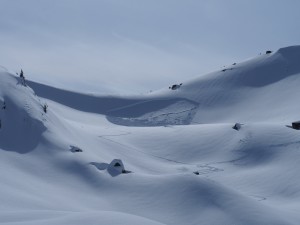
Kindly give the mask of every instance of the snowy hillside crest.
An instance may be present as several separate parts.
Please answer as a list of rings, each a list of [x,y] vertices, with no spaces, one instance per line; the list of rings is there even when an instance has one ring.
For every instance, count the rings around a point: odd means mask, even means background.
[[[7,73],[0,73],[0,88],[1,92],[0,103],[1,109],[0,118],[1,122],[0,137],[1,137],[0,148],[5,150],[14,151],[21,153],[25,153],[34,149],[39,143],[41,135],[47,129],[44,123],[45,119],[45,116],[42,110],[42,105],[41,100],[37,97],[32,89],[26,85],[22,79],[18,77],[15,77]]]

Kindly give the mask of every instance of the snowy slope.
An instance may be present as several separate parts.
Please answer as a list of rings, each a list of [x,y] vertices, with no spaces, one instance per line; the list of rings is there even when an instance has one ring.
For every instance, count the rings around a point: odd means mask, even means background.
[[[145,126],[171,124],[212,123],[233,122],[239,121],[250,122],[289,122],[298,118],[299,107],[294,98],[300,92],[298,87],[300,76],[299,77],[300,66],[299,62],[300,54],[300,46],[294,46],[283,48],[273,53],[263,55],[235,65],[228,66],[223,69],[183,83],[182,87],[174,91],[169,90],[168,87],[159,91],[147,95],[119,97],[121,96],[93,96],[70,92],[35,83],[29,83],[40,96],[47,98],[76,109],[91,112],[105,114],[115,123],[123,125],[134,126]]]
[[[4,71],[0,71],[0,166],[3,171],[0,175],[0,224],[189,224],[207,224],[211,225],[228,224],[299,224],[300,183],[298,179],[300,139],[299,132],[284,126],[300,119],[299,108],[294,97],[298,96],[300,80],[300,46],[293,46],[240,63],[186,82],[176,90],[166,88],[150,94],[137,96],[99,96],[73,92],[31,82],[26,87],[21,84],[20,79]],[[128,173],[124,174],[113,173],[108,164],[114,159],[121,159]],[[241,130],[231,129],[235,122],[243,123]],[[42,110],[45,103],[50,105],[46,113]],[[73,151],[80,148],[82,152]]]

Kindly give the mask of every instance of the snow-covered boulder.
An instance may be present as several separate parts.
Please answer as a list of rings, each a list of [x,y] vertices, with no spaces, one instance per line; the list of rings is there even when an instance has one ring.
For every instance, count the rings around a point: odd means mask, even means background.
[[[122,160],[118,159],[113,159],[115,160],[111,160],[113,161],[108,165],[107,170],[108,171],[110,175],[115,176],[116,176],[122,173],[126,173],[126,171],[123,163]]]

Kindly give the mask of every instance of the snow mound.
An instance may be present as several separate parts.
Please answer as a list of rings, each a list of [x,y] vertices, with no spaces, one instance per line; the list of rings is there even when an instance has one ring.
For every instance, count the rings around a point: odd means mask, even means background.
[[[20,153],[25,153],[34,149],[39,143],[41,135],[46,129],[44,122],[46,119],[45,113],[43,111],[43,104],[30,87],[22,85],[20,79],[13,76],[5,72],[0,72],[0,118],[1,122],[0,137],[1,140],[0,145],[1,150],[16,151]]]

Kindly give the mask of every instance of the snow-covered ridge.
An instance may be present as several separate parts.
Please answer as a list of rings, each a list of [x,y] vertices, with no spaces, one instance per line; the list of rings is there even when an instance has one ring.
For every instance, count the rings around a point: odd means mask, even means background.
[[[173,90],[166,88],[159,91],[148,94],[137,96],[97,96],[81,94],[55,88],[32,82],[30,84],[39,96],[44,97],[76,109],[91,112],[103,114],[107,116],[109,120],[120,125],[133,126],[140,126],[178,124],[207,123],[244,121],[245,122],[275,122],[286,122],[297,119],[300,108],[294,101],[293,97],[299,94],[298,84],[300,83],[300,46],[294,46],[283,48],[270,54],[265,54],[244,62],[233,64],[217,71],[183,83],[179,89]],[[178,115],[178,120],[174,119]]]

